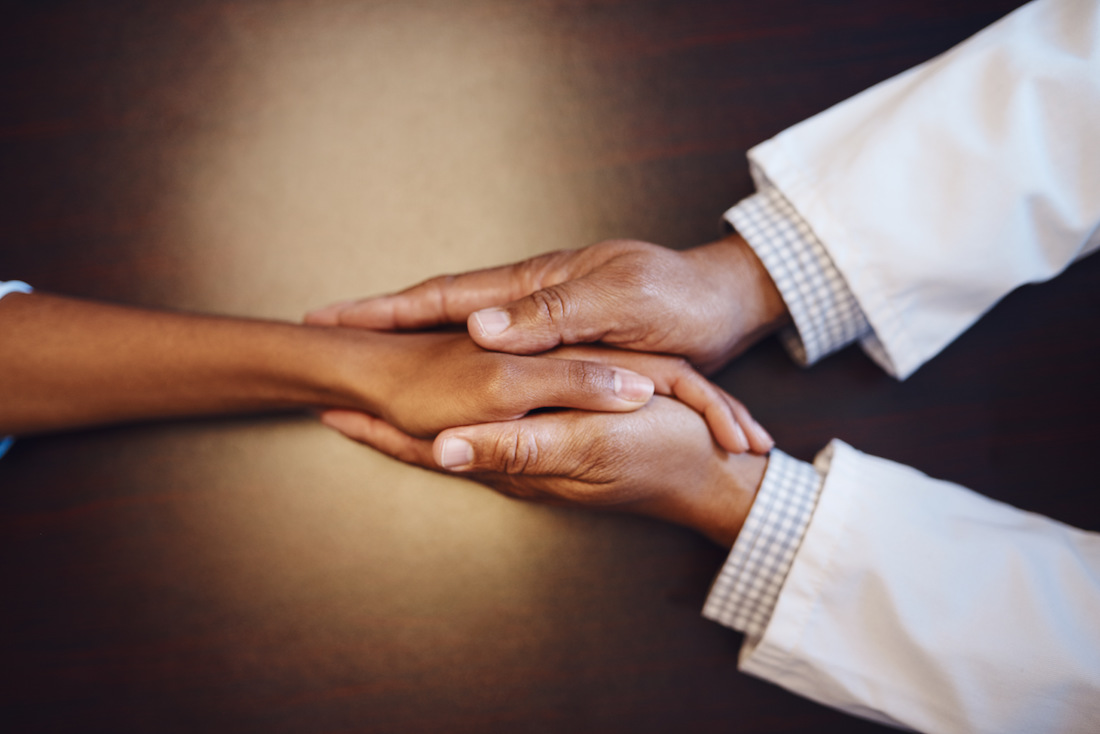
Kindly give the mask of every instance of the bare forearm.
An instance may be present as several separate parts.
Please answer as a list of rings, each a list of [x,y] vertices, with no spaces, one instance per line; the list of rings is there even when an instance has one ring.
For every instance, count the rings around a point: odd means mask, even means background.
[[[131,420],[302,407],[313,405],[352,405],[351,400],[325,370],[343,362],[343,343],[333,330],[309,328],[286,323],[192,315],[131,308],[36,293],[11,295],[0,303],[0,434],[37,432]]]
[[[654,380],[618,366],[569,358],[523,357],[484,351],[462,333],[398,334],[356,329],[154,311],[37,293],[8,295],[0,304],[0,435],[40,432],[134,420],[308,407],[349,408],[381,416],[417,436],[432,436],[445,428],[486,421],[509,420],[541,407],[564,407],[617,412],[636,410],[646,404],[657,382],[671,391],[697,384],[678,361],[641,355],[639,368],[652,372]],[[701,409],[734,401],[712,391],[684,389]]]

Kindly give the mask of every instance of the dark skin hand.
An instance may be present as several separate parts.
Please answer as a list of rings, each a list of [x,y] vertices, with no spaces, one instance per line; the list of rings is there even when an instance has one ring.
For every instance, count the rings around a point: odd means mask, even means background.
[[[553,252],[511,265],[457,275],[436,277],[396,294],[335,304],[309,313],[306,322],[387,330],[419,329],[447,323],[467,323],[471,338],[486,349],[522,354],[538,353],[561,344],[597,342],[631,350],[681,355],[705,373],[713,372],[763,337],[789,321],[789,314],[775,285],[755,254],[739,235],[733,234],[719,241],[681,252],[635,240],[611,240],[578,250]]]
[[[594,346],[561,347],[537,356],[520,356],[487,351],[472,342],[465,333],[421,333],[401,334],[365,332],[388,346],[376,348],[375,360],[384,358],[391,366],[376,376],[368,411],[412,435],[431,438],[444,427],[517,419],[536,407],[566,407],[617,412],[637,409],[655,394],[674,396],[703,416],[720,445],[733,452],[766,453],[775,443],[741,403],[701,376],[684,359]]]
[[[707,416],[715,433],[731,451],[768,451],[771,439],[747,439],[738,424],[753,425],[746,409],[677,358],[586,347],[555,353],[552,358],[511,355],[483,350],[462,333],[399,334],[159,311],[37,293],[8,295],[0,303],[0,375],[0,435],[44,432],[119,422],[171,417],[300,408],[335,407],[359,410],[381,416],[410,434],[427,438],[450,426],[515,419],[541,407],[566,407],[615,412],[638,410],[655,391],[676,395]]]
[[[472,339],[487,349],[518,354],[539,353],[559,345],[598,342],[630,350],[681,355],[703,371],[715,371],[758,340],[790,321],[784,302],[765,268],[741,237],[734,235],[683,253],[629,239],[610,241],[579,250],[549,253],[509,266],[432,279],[397,294],[335,304],[308,314],[308,323],[397,330],[466,322]],[[471,426],[443,431],[432,444],[408,435],[382,419],[350,411],[329,411],[324,422],[346,435],[404,461],[437,470],[463,473],[510,496],[636,512],[692,527],[724,546],[731,546],[747,516],[767,465],[767,457],[729,454],[713,441],[699,415],[676,401],[655,397],[645,408],[630,415],[608,416],[575,410],[530,416],[517,421]],[[773,442],[756,424],[738,418],[748,437],[770,448]]]
[[[402,461],[438,471],[467,476],[506,495],[536,501],[641,514],[693,528],[724,547],[731,547],[744,523],[764,475],[768,458],[752,454],[730,454],[716,444],[699,414],[675,400],[656,395],[644,408],[632,413],[616,415],[572,410],[538,414],[513,421],[466,426],[443,431],[433,441],[412,437],[378,418],[353,411],[329,411],[324,419],[327,424],[350,437]]]

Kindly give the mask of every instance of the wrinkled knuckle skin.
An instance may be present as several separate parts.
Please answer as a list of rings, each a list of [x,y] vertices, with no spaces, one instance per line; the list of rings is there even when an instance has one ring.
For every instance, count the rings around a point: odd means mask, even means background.
[[[556,287],[550,287],[533,293],[531,297],[537,311],[541,316],[543,320],[559,328],[568,320],[569,312],[567,301]]]
[[[532,432],[522,427],[517,427],[498,438],[492,452],[494,470],[510,475],[519,475],[536,472],[540,455],[539,445],[535,436]]]

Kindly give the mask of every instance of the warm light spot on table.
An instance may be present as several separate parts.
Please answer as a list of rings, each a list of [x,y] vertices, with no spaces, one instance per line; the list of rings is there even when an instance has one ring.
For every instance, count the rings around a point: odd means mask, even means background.
[[[433,274],[514,260],[547,249],[584,244],[573,237],[575,210],[559,178],[547,175],[556,156],[555,107],[562,102],[553,59],[547,59],[537,18],[522,15],[485,17],[418,6],[389,5],[376,9],[301,4],[272,12],[235,7],[220,20],[229,27],[218,52],[226,56],[209,81],[212,123],[196,133],[174,165],[180,191],[179,224],[187,249],[191,307],[297,318],[299,310],[337,299],[400,288]]]

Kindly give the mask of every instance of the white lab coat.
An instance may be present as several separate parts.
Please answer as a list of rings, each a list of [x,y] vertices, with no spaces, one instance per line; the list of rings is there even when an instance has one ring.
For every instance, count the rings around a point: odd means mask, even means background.
[[[1039,0],[1018,10],[941,57],[910,70],[780,134],[749,153],[754,164],[784,193],[820,238],[861,305],[897,376],[905,377],[936,354],[1017,285],[1051,278],[1100,242],[1100,0]],[[741,669],[814,699],[868,718],[928,732],[1100,732],[1100,534],[1082,532],[834,442],[818,460],[829,467],[825,485],[768,626],[760,639],[747,639],[741,655]]]
[[[936,354],[1016,286],[1054,277],[1076,258],[1100,246],[1100,15],[1096,0],[1042,0],[1022,8],[943,55],[876,86],[784,132],[750,151],[750,157],[811,225],[853,291],[893,363],[895,373],[903,379]]]

